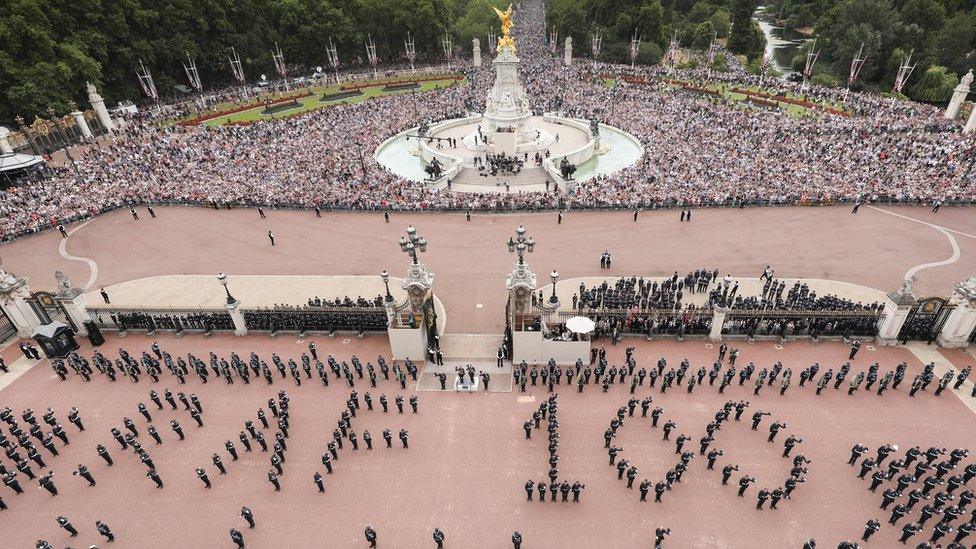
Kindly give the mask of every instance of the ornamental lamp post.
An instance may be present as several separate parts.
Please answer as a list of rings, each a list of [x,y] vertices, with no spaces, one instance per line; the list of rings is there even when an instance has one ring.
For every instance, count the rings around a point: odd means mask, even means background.
[[[417,233],[417,231],[411,224],[407,229],[407,236],[405,239],[402,235],[399,243],[401,250],[412,258],[412,263],[415,265],[419,263],[417,255],[418,251],[422,253],[426,251],[427,246],[427,242],[425,238]]]
[[[232,305],[237,302],[235,298],[230,294],[228,286],[227,276],[224,272],[219,272],[216,277],[223,287],[225,291],[227,298],[227,305]]]
[[[383,270],[380,276],[384,283],[386,291],[385,301],[388,303],[391,303],[395,300],[390,291],[389,282],[390,276],[388,270]]]
[[[524,265],[524,255],[527,250],[530,253],[534,251],[535,243],[534,239],[530,236],[526,237],[526,229],[520,224],[516,230],[516,236],[510,238],[507,243],[508,250],[512,253],[517,253],[519,265]]]
[[[558,299],[556,293],[556,285],[559,275],[557,271],[553,270],[550,275],[552,283],[552,294],[550,298],[550,304],[554,305],[558,304]]]

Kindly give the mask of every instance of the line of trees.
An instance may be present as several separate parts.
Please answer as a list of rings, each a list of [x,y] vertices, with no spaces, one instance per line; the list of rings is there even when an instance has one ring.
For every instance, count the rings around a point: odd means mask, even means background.
[[[602,36],[600,59],[606,62],[630,63],[630,41],[635,32],[642,40],[637,59],[637,63],[658,64],[676,32],[681,47],[706,51],[713,38],[727,42],[730,51],[752,57],[760,55],[765,46],[765,40],[759,26],[751,17],[756,8],[755,0],[547,0],[547,24],[559,32],[560,37],[572,36],[576,53],[586,56],[591,54],[591,37],[595,34]]]
[[[817,79],[825,83],[846,84],[851,62],[863,43],[863,55],[866,59],[859,78],[861,88],[890,91],[900,63],[911,54],[911,63],[916,66],[908,85],[903,91],[912,98],[924,101],[940,102],[948,100],[960,77],[976,65],[976,17],[973,0],[854,0],[832,1],[778,0],[768,8],[789,24],[813,28],[818,39],[817,48],[821,51]],[[803,65],[804,48],[794,61],[794,68]]]
[[[940,102],[948,99],[961,76],[976,65],[976,0],[770,0],[766,5],[766,12],[779,22],[793,28],[805,28],[816,37],[819,56],[814,72],[815,82],[827,85],[846,85],[851,62],[863,43],[864,62],[856,88],[877,91],[890,91],[900,63],[912,53],[912,64],[918,64],[903,92],[918,100]],[[753,17],[758,0],[547,0],[547,23],[563,36],[572,35],[578,55],[590,56],[591,35],[598,33],[603,37],[601,59],[612,62],[630,62],[630,38],[636,30],[643,41],[637,62],[649,64],[658,63],[676,31],[681,47],[706,50],[713,36],[725,41],[730,52],[747,56],[751,69],[757,71],[766,40]],[[803,71],[809,42],[794,56],[792,69]]]
[[[498,25],[491,5],[502,6],[502,0],[70,0],[5,0],[0,3],[0,123],[9,124],[19,114],[29,121],[51,107],[66,113],[70,101],[85,103],[85,81],[93,82],[110,104],[120,99],[136,99],[141,94],[135,74],[140,58],[152,72],[159,92],[165,96],[174,94],[177,84],[187,85],[182,64],[188,53],[195,58],[205,89],[233,82],[228,60],[232,45],[241,58],[245,73],[253,82],[261,74],[275,74],[271,53],[277,41],[289,67],[299,74],[320,65],[328,69],[326,46],[332,37],[344,67],[366,64],[364,41],[370,32],[382,61],[389,62],[404,58],[403,43],[409,31],[415,40],[418,60],[443,59],[442,39],[446,32],[452,34],[457,51],[470,55],[472,37],[481,37],[483,50],[489,25]]]

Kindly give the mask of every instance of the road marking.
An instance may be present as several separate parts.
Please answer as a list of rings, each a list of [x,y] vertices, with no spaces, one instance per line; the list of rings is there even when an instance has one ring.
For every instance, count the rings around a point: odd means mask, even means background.
[[[12,384],[34,366],[40,363],[40,361],[29,359],[25,357],[21,357],[8,366],[9,372],[0,376],[0,391]]]
[[[74,261],[80,261],[86,263],[90,270],[90,276],[86,286],[82,289],[86,291],[93,286],[98,276],[99,271],[97,263],[92,259],[84,257],[79,257],[68,254],[66,250],[66,246],[68,241],[73,234],[95,220],[92,218],[68,232],[68,236],[60,240],[59,247],[59,254],[62,258]]]
[[[904,278],[907,279],[913,276],[917,273],[925,269],[953,264],[959,260],[961,253],[957,242],[955,238],[951,233],[955,233],[972,238],[976,238],[976,236],[949,229],[924,221],[893,212],[873,206],[868,207],[883,213],[928,226],[942,233],[948,239],[953,251],[949,258],[941,261],[921,264],[910,268],[905,274]]]

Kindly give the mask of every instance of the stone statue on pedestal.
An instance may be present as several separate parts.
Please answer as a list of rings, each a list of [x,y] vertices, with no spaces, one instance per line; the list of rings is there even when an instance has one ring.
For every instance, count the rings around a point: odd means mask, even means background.
[[[971,69],[962,78],[959,84],[955,89],[953,95],[945,112],[945,118],[952,120],[957,116],[962,105],[969,93],[974,76]]]

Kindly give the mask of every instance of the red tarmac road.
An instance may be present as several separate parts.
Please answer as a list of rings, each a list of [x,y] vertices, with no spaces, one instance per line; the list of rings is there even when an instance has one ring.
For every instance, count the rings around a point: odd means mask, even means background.
[[[431,244],[422,258],[436,275],[434,289],[446,306],[448,333],[500,333],[504,323],[505,277],[515,260],[504,246],[519,223],[540,243],[527,259],[541,278],[555,268],[564,279],[597,274],[610,276],[661,275],[709,267],[738,276],[757,276],[766,264],[774,265],[777,276],[823,278],[857,283],[885,290],[895,290],[911,266],[946,260],[953,251],[948,239],[936,229],[864,206],[856,216],[847,207],[716,209],[697,209],[692,223],[679,223],[677,211],[642,212],[637,223],[632,222],[632,212],[568,212],[559,226],[553,214],[475,215],[466,223],[463,214],[393,214],[390,225],[377,213],[326,213],[318,220],[312,212],[269,211],[265,221],[253,210],[216,211],[198,208],[157,208],[158,219],[150,219],[143,208],[138,223],[124,209],[98,218],[73,234],[66,247],[69,255],[92,258],[98,265],[97,287],[147,276],[170,274],[267,274],[372,275],[386,269],[395,274],[407,264],[396,243],[408,224],[414,224]],[[948,296],[952,284],[974,274],[972,257],[976,252],[976,209],[948,207],[933,215],[928,208],[891,208],[884,209],[967,234],[954,234],[962,254],[957,262],[918,273],[917,294]],[[75,284],[86,284],[90,270],[84,262],[66,260],[58,254],[59,233],[53,231],[0,247],[5,269],[30,278],[34,289],[55,287],[53,270],[62,269]],[[605,249],[613,252],[613,270],[598,270],[598,258]],[[278,245],[271,247],[265,233],[273,229]]]
[[[507,548],[513,529],[524,534],[524,547],[650,548],[656,526],[673,528],[667,547],[799,547],[806,537],[815,537],[824,548],[860,535],[865,521],[876,516],[885,525],[867,547],[893,547],[900,529],[886,525],[888,513],[879,510],[880,494],[871,494],[846,461],[853,443],[862,442],[873,450],[882,443],[976,448],[971,412],[952,394],[907,396],[905,386],[882,397],[862,391],[852,396],[830,389],[817,398],[811,385],[791,388],[784,398],[772,387],[755,398],[750,387],[731,386],[724,397],[707,384],[690,395],[681,387],[665,395],[640,387],[637,399],[650,394],[678,426],[671,438],[688,433],[694,451],[708,421],[727,399],[752,401],[744,419],[759,408],[773,412],[757,434],[744,423],[729,423],[719,432],[714,446],[726,451],[718,464],[739,463],[743,471],[759,479],[745,499],[736,498],[734,486],[720,487],[720,471],[706,471],[704,457],[695,457],[684,479],[660,504],[641,503],[608,466],[601,435],[618,408],[631,398],[626,387],[614,384],[607,395],[590,385],[582,396],[564,385],[559,398],[561,476],[587,484],[580,504],[526,502],[522,486],[527,479],[544,480],[548,469],[544,429],[525,441],[520,427],[547,395],[541,386],[519,393],[466,394],[422,392],[419,415],[360,411],[352,426],[358,432],[369,428],[378,446],[371,452],[342,450],[324,495],[317,493],[311,481],[348,392],[334,381],[327,389],[315,382],[235,385],[191,379],[182,388],[169,376],[154,388],[193,391],[202,400],[205,426],[198,430],[185,411],[157,411],[148,399],[149,380],[109,382],[100,375],[87,385],[75,376],[60,384],[45,360],[2,392],[2,403],[19,411],[31,406],[39,416],[51,405],[63,421],[69,406],[79,407],[87,428],[83,434],[66,424],[71,441],[55,459],[42,450],[62,494],[54,498],[27,481],[24,496],[0,487],[9,509],[0,513],[5,547],[28,548],[39,538],[59,547],[101,543],[93,524],[98,518],[113,527],[119,547],[230,547],[228,528],[241,528],[249,547],[366,547],[361,531],[369,523],[379,532],[380,548],[432,548],[431,529],[444,530],[448,548]],[[292,397],[292,418],[281,493],[274,493],[265,477],[269,454],[245,453],[235,435],[281,387]],[[237,352],[246,360],[252,350],[267,360],[274,351],[284,359],[297,358],[307,344],[288,336],[219,337],[159,337],[161,346],[175,355]],[[626,419],[616,442],[639,470],[638,479],[659,480],[677,460],[672,443],[664,443],[647,418]],[[780,350],[770,343],[740,344],[739,367],[753,360],[760,368],[778,361],[797,370],[817,360],[825,369],[845,362],[848,349],[841,344],[792,342]],[[686,356],[694,367],[711,365],[717,351],[701,340],[682,343],[631,339],[607,350],[611,365],[623,362],[624,345],[636,345],[638,366],[652,367],[661,355],[673,366]],[[782,456],[782,440],[792,432],[804,439],[797,449],[812,460],[806,482],[776,511],[755,511],[757,489],[781,485],[790,467]],[[132,453],[121,452],[108,430],[125,416],[134,419],[167,487],[157,491]],[[389,352],[384,337],[355,340],[315,338],[320,353],[346,359],[355,353],[366,361]],[[884,372],[903,360],[910,364],[908,380],[922,367],[904,348],[864,348],[855,360],[855,372],[878,360]],[[111,357],[120,345],[138,354],[152,341],[144,336],[110,337],[102,352]],[[385,449],[378,433],[384,428],[410,430],[410,449]],[[146,401],[165,441],[158,447],[143,433],[147,425],[135,408]],[[93,489],[69,472],[80,463],[89,465],[98,483]],[[62,513],[83,532],[73,541],[54,522]],[[252,508],[258,527],[248,531],[237,516],[242,504]],[[789,423],[774,445],[764,441],[772,420]],[[108,469],[93,450],[101,442],[109,448],[117,464]],[[372,396],[414,393],[383,381]],[[207,469],[215,487],[206,491],[193,472],[198,465]],[[221,454],[229,474],[219,476],[209,461],[212,452]],[[234,439],[242,458],[233,463],[222,446],[225,440]],[[166,424],[176,417],[188,435],[181,444]],[[356,385],[361,397],[369,387]]]

